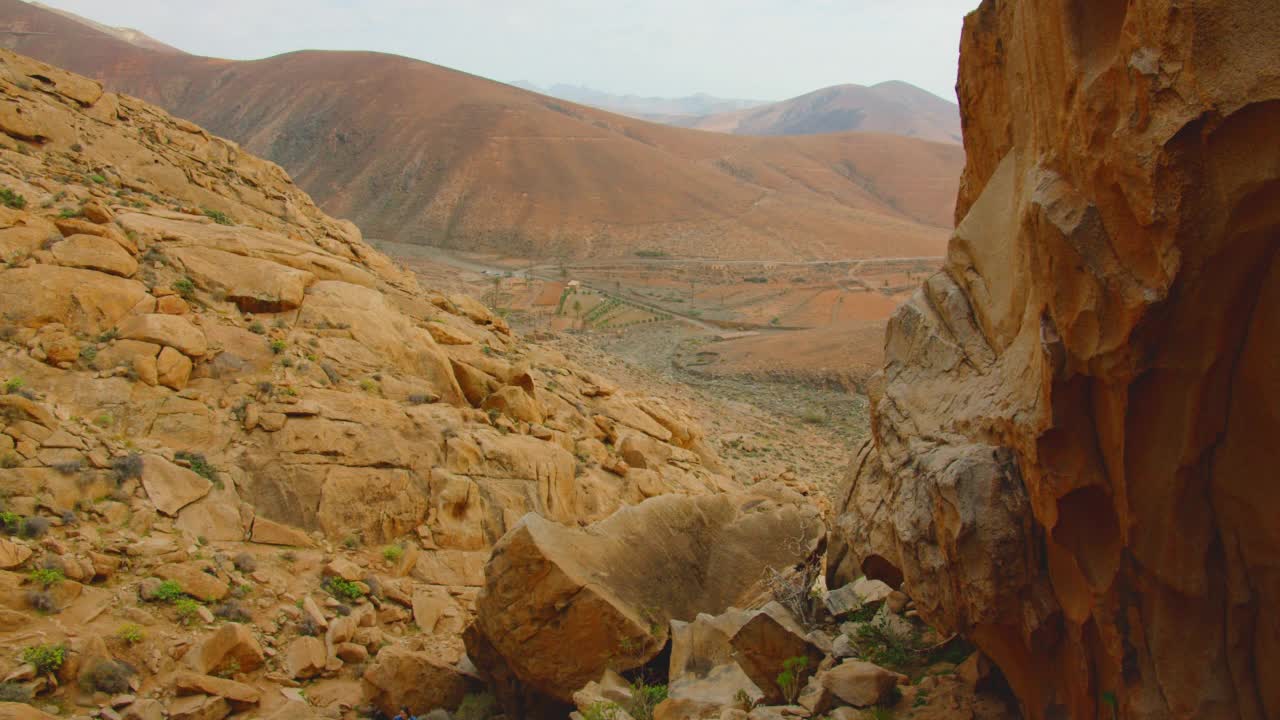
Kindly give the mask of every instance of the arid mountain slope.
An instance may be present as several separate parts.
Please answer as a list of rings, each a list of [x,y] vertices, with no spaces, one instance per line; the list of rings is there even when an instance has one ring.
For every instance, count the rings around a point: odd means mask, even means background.
[[[874,440],[860,454],[836,504],[844,509],[837,538],[848,552],[832,561],[834,579],[868,573],[902,585],[927,619],[971,638],[1001,666],[1030,718],[1280,719],[1280,452],[1280,370],[1280,142],[1280,5],[1272,0],[1182,3],[1171,0],[986,0],[965,22],[960,79],[967,162],[948,262],[889,323],[884,373],[872,386]]]
[[[16,0],[0,0],[0,20],[11,26],[51,33],[9,39],[21,51],[100,79],[110,87],[152,101],[282,164],[330,212],[354,219],[370,236],[545,257],[557,255],[626,255],[642,249],[716,257],[782,258],[938,255],[944,246],[963,151],[957,147],[886,135],[850,134],[796,138],[747,138],[669,128],[561,102],[423,62],[372,53],[301,52],[254,62],[233,62],[147,51],[108,35],[83,38],[83,25]]]
[[[938,142],[959,143],[961,138],[960,115],[958,106],[906,82],[885,82],[870,87],[850,84],[825,88],[791,99],[758,107],[688,119],[672,118],[668,120],[671,124],[707,130],[745,135],[801,135],[857,131],[888,133]]]
[[[0,463],[0,642],[13,651],[0,658],[0,716],[44,720],[51,716],[7,701],[109,708],[136,720],[159,717],[339,717],[364,704],[455,708],[479,683],[463,659],[461,631],[469,619],[491,545],[529,512],[576,527],[658,494],[704,495],[740,488],[677,402],[628,392],[553,350],[522,341],[475,299],[434,294],[365,243],[355,226],[322,213],[279,167],[135,98],[106,93],[97,82],[0,50]]]
[[[119,27],[110,26],[96,22],[67,11],[32,0],[30,4],[35,7],[58,14],[71,20],[85,25],[92,30],[109,35],[133,45],[147,49],[173,53],[181,53],[178,49],[161,42],[133,28]]]

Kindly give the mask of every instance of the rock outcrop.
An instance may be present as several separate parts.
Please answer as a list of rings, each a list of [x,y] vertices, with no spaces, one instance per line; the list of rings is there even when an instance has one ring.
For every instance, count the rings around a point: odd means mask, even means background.
[[[733,606],[744,607],[766,595],[769,570],[782,572],[810,559],[823,545],[825,533],[817,511],[797,497],[753,495],[718,495],[697,497],[660,497],[621,511],[585,529],[570,529],[535,515],[526,516],[495,548],[486,570],[486,583],[478,598],[476,623],[466,638],[472,659],[505,693],[508,713],[524,717],[529,696],[542,696],[568,704],[575,692],[607,670],[622,672],[641,667],[657,656],[668,642],[670,621],[692,621],[701,613],[718,614]]]
[[[364,242],[354,225],[328,217],[279,168],[134,98],[104,92],[95,82],[0,50],[0,537],[0,641],[16,649],[0,666],[5,698],[31,695],[38,704],[98,696],[101,718],[215,718],[246,711],[264,717],[336,716],[370,702],[389,710],[402,701],[453,708],[478,687],[460,635],[471,619],[491,546],[530,513],[547,524],[586,525],[660,494],[700,496],[740,489],[680,403],[621,390],[555,350],[523,341],[480,302],[433,292]],[[24,651],[46,653],[58,675],[26,669]],[[816,538],[816,514],[804,515]]]
[[[959,87],[968,156],[947,263],[894,317],[886,337],[886,368],[873,384],[873,440],[859,454],[835,504],[841,511],[832,579],[868,574],[907,591],[926,620],[972,638],[1003,670],[1030,718],[1280,718],[1280,534],[1280,494],[1275,483],[1280,377],[1274,359],[1280,344],[1280,156],[1280,6],[1273,2],[987,0],[965,22]]]

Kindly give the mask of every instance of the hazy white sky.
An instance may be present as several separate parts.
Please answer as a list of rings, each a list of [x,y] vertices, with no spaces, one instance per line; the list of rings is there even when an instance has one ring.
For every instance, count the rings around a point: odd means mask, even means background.
[[[869,84],[892,79],[905,80],[953,100],[960,31],[964,14],[977,6],[979,0],[211,0],[44,0],[48,4],[112,25],[133,27],[188,52],[238,59],[258,58],[298,49],[372,49],[409,56],[502,81],[528,80],[543,86],[559,82],[585,85],[605,91],[669,97],[704,92],[719,96],[771,100],[788,98],[821,87],[848,82]]]

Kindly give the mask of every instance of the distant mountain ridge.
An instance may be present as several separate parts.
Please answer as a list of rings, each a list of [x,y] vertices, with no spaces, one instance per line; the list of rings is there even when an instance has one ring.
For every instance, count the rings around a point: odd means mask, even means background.
[[[52,6],[32,0],[27,0],[30,5],[47,11],[52,12],[101,32],[105,33],[137,47],[164,52],[181,53],[182,51],[155,39],[138,30],[132,28],[109,26]]]
[[[677,98],[649,97],[632,94],[618,95],[583,86],[560,83],[547,87],[542,87],[526,81],[517,81],[508,84],[533,92],[626,115],[648,119],[682,116],[703,116],[742,110],[768,105],[770,101],[758,100],[722,98],[703,93]]]
[[[742,137],[653,124],[537,94],[425,62],[383,53],[302,51],[254,61],[232,61],[150,49],[90,24],[16,0],[0,0],[0,26],[34,32],[0,37],[0,45],[95,78],[113,90],[135,95],[239,143],[247,150],[281,164],[329,213],[354,220],[373,238],[533,257],[619,257],[646,250],[698,257],[794,259],[943,255],[950,230],[964,151],[959,147],[873,133],[846,133],[801,137]]]
[[[884,132],[939,142],[961,143],[960,111],[957,105],[906,82],[890,81],[868,87],[851,84],[828,87],[789,100],[758,107],[700,117],[686,122],[674,120],[672,124],[706,130],[746,135],[803,135],[850,131]]]
[[[793,98],[777,102],[720,98],[703,93],[681,98],[644,97],[633,95],[616,95],[581,86],[558,84],[545,88],[526,82],[516,82],[511,85],[548,96],[669,125],[740,135],[807,135],[854,131],[881,132],[958,145],[961,141],[960,113],[958,105],[904,81],[887,81],[871,86],[848,84],[827,87]]]

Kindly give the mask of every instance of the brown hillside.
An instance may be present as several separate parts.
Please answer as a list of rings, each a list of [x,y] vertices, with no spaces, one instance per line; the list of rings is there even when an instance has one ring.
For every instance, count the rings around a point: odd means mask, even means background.
[[[828,87],[791,99],[758,107],[691,118],[673,118],[671,124],[707,130],[745,135],[801,135],[857,131],[888,133],[938,142],[957,143],[961,141],[960,111],[957,105],[905,82],[885,82],[870,87],[851,84]]]
[[[963,154],[961,148],[884,135],[844,135],[791,138],[734,137],[660,126],[562,102],[423,62],[376,53],[300,52],[249,63],[156,53],[103,34],[86,38],[83,25],[16,0],[1,0],[0,16],[11,26],[51,33],[10,39],[17,50],[96,77],[110,87],[143,97],[282,164],[330,212],[354,219],[373,237],[531,255],[623,255],[646,248],[687,255],[772,258],[939,255],[945,246]]]

